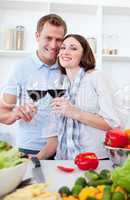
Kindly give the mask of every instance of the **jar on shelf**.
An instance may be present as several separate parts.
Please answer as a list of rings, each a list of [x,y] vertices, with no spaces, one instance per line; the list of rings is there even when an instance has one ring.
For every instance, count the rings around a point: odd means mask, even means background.
[[[18,25],[20,26],[16,26],[16,50],[23,50],[24,36],[24,26]]]
[[[118,53],[118,35],[116,34],[103,34],[103,52],[102,50],[103,54],[112,55],[117,55]]]
[[[9,50],[13,50],[14,48],[14,31],[15,33],[14,29],[9,28],[11,29],[6,29],[5,32],[5,38],[4,42],[5,40],[4,45],[4,49]]]

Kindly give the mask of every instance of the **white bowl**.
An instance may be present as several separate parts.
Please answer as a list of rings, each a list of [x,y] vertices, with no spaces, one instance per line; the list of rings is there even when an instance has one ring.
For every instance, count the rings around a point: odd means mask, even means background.
[[[28,160],[27,160],[22,163],[16,166],[2,169],[0,169],[0,197],[12,191],[19,185],[22,180],[26,170],[28,164]]]

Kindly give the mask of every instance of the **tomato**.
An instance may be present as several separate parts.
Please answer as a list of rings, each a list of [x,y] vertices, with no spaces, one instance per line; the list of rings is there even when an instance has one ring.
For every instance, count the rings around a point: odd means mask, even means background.
[[[89,170],[96,169],[99,163],[99,161],[95,153],[91,152],[83,152],[85,153],[81,153],[76,156],[74,161],[75,163],[79,168],[79,169],[84,170]]]
[[[124,147],[124,148],[129,149],[130,149],[130,144],[129,144]]]
[[[105,141],[105,145],[107,145],[113,147],[121,147],[121,148],[126,146],[128,143],[128,138],[124,132],[120,130],[116,129],[112,129],[106,132]]]
[[[130,146],[130,129],[125,129],[124,132],[127,137],[128,137],[128,142]]]

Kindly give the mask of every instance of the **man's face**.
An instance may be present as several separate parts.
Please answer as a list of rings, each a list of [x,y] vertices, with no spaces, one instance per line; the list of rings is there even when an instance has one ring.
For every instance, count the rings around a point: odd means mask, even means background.
[[[59,49],[62,43],[62,41],[64,37],[64,28],[61,26],[56,26],[49,24],[51,23],[46,22],[43,27],[42,31],[39,33],[40,32],[36,32],[36,38],[38,45],[38,54],[41,60],[47,64],[51,64],[55,63]]]

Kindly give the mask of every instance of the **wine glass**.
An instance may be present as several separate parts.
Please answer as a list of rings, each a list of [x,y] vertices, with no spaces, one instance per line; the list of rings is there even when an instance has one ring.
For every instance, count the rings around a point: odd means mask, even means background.
[[[37,107],[39,105],[41,101],[40,100],[47,94],[47,90],[44,89],[44,85],[45,85],[43,81],[43,80],[36,78],[35,78],[32,76],[31,76],[28,81],[26,85],[26,89],[30,102],[34,103]]]
[[[41,127],[42,129],[43,123],[43,119],[45,118],[46,112],[46,108],[47,108],[49,104],[47,98],[46,97],[47,93],[46,86],[46,81],[42,75],[42,74],[37,73],[39,74],[35,74],[35,76],[31,75],[26,83],[25,89],[26,95],[26,103],[32,103],[37,107],[37,111],[34,116],[31,122],[30,123],[35,127]]]
[[[65,94],[66,88],[65,79],[61,74],[61,77],[58,77],[52,84],[48,85],[48,89],[47,91],[49,95],[47,95],[51,98],[49,99],[52,100],[52,98],[61,97]],[[53,112],[51,107],[49,103],[48,109],[48,113],[47,111],[46,116],[43,120],[44,120],[43,132],[43,136],[44,138],[44,133],[48,133],[50,134],[55,132],[56,130],[57,121],[59,116]]]
[[[48,89],[48,92],[49,94],[52,98],[61,97],[65,94],[67,86],[66,85],[65,76],[61,75],[61,77],[56,79],[53,84],[53,89],[49,88],[51,89]]]

